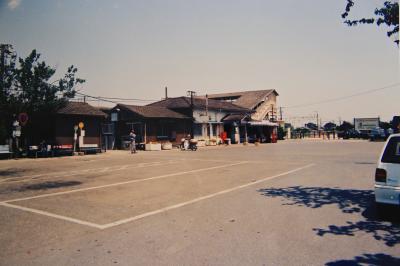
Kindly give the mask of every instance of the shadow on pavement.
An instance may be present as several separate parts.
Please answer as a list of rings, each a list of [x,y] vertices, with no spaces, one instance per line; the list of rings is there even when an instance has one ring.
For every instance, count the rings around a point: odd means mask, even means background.
[[[19,189],[19,191],[34,190],[54,189],[55,188],[65,187],[74,186],[82,184],[82,182],[76,181],[55,181],[51,182],[46,182],[35,184],[24,186]]]
[[[364,254],[361,256],[357,256],[353,259],[347,260],[340,260],[326,263],[325,265],[328,266],[357,266],[370,265],[379,266],[384,265],[391,266],[400,265],[400,258],[394,257],[390,255],[380,253],[378,254]]]
[[[11,168],[13,169],[0,170],[0,177],[9,177],[16,176],[14,175],[19,174],[26,171],[25,169],[17,169]],[[1,178],[0,179],[1,181]]]
[[[303,206],[311,208],[320,208],[326,205],[330,205],[335,204],[343,213],[361,213],[364,219],[356,222],[347,221],[346,225],[329,225],[327,229],[322,229],[318,228],[312,229],[320,236],[328,234],[352,236],[356,233],[360,231],[370,234],[377,240],[383,242],[388,246],[393,246],[400,243],[400,235],[399,208],[394,208],[386,209],[387,213],[382,217],[377,215],[374,200],[373,190],[338,189],[340,188],[308,187],[295,186],[285,188],[268,188],[258,190],[263,195],[269,197],[281,197],[287,202],[282,205],[288,205]]]

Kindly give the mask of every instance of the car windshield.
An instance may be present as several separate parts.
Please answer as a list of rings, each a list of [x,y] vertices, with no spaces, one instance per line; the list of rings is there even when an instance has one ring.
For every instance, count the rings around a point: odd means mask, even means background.
[[[389,141],[383,154],[381,162],[386,163],[394,163],[399,164],[400,162],[400,137],[392,137]]]

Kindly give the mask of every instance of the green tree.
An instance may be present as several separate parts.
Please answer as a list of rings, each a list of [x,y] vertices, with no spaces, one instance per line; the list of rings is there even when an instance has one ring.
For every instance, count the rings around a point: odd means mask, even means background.
[[[69,99],[74,97],[76,92],[75,88],[77,84],[85,82],[83,79],[76,78],[77,68],[71,65],[63,77],[55,81],[51,81],[56,72],[55,68],[48,65],[43,61],[40,60],[40,54],[34,50],[25,58],[19,58],[16,65],[16,54],[11,45],[5,44],[0,45],[1,63],[1,67],[0,71],[1,77],[1,110],[4,115],[0,128],[9,128],[14,115],[25,111],[30,116],[29,121],[23,132],[29,142],[29,140],[39,141],[36,138],[42,137],[43,133],[48,133],[48,127],[44,126],[49,117],[59,108],[63,106]]]
[[[356,26],[360,24],[371,24],[376,23],[377,26],[385,25],[389,27],[387,34],[388,37],[394,36],[394,42],[399,46],[399,5],[398,1],[385,1],[382,7],[375,9],[374,14],[375,16],[371,18],[364,18],[352,20],[346,19],[350,13],[351,9],[354,5],[355,0],[347,0],[345,11],[342,15],[342,18],[346,20],[343,22],[350,26]]]
[[[342,131],[347,131],[351,129],[354,129],[354,125],[347,121],[343,121],[343,122],[339,127],[338,125],[337,130]]]

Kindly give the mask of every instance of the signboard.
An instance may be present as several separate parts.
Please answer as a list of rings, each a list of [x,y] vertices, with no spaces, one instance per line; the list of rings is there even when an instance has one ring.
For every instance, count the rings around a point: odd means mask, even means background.
[[[12,136],[13,138],[20,137],[21,135],[21,128],[20,124],[16,119],[13,123],[13,127]]]
[[[362,131],[371,130],[375,128],[379,127],[379,118],[355,118],[354,121],[354,125],[356,130]]]

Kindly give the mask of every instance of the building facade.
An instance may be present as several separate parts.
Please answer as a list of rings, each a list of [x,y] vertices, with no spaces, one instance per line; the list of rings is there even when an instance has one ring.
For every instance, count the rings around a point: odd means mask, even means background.
[[[274,90],[259,90],[255,91],[245,91],[229,93],[211,94],[202,97],[223,102],[228,102],[252,111],[250,113],[243,115],[231,115],[224,118],[225,127],[234,141],[235,143],[260,141],[261,142],[276,142],[277,138],[277,123],[278,118],[277,109],[277,97],[279,94]]]

